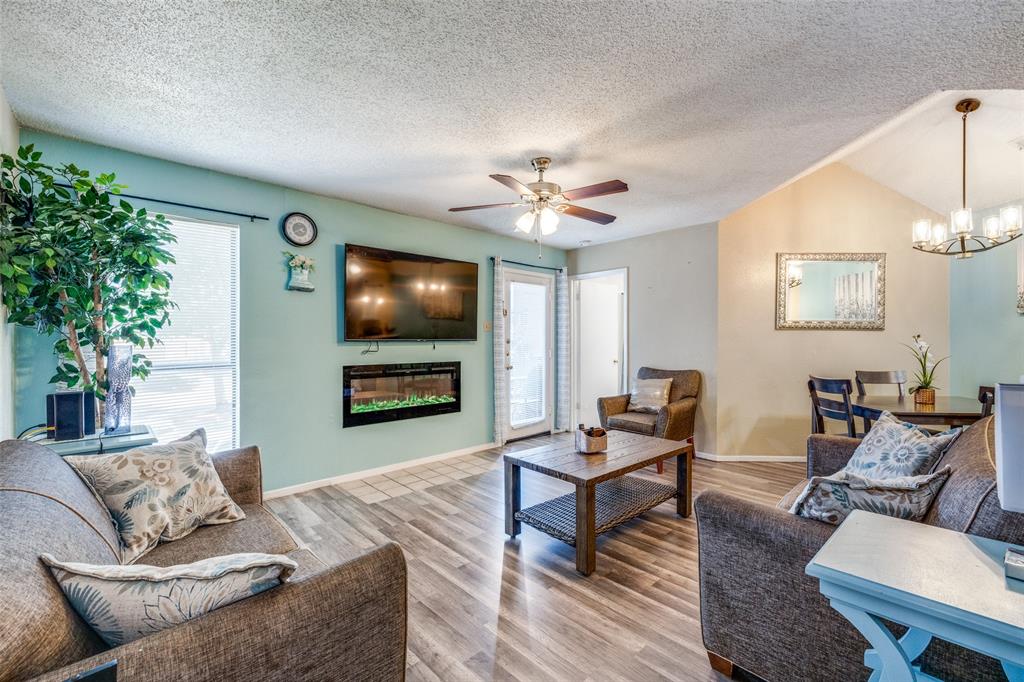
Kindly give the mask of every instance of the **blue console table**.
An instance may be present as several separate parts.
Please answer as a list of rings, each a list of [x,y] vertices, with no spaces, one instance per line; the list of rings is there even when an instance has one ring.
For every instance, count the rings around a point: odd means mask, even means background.
[[[819,579],[821,591],[834,609],[850,621],[873,646],[865,652],[865,665],[873,670],[871,682],[934,682],[938,679],[922,672],[913,663],[935,636],[1000,660],[1009,682],[1024,682],[1024,582],[1005,578],[1003,565],[1006,543],[858,510],[845,520],[805,569],[807,574]],[[897,639],[881,621],[882,618],[909,627],[904,637]]]

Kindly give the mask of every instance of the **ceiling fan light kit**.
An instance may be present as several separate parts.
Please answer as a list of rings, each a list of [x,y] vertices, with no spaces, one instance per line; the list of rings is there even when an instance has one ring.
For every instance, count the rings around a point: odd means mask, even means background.
[[[915,250],[964,259],[972,258],[974,253],[986,251],[1014,240],[1022,235],[1021,223],[1024,212],[1021,206],[1005,206],[997,214],[985,217],[981,222],[981,235],[974,235],[975,228],[973,210],[967,206],[967,119],[969,114],[982,106],[979,99],[968,98],[958,102],[954,109],[962,115],[962,153],[961,157],[962,185],[961,207],[951,211],[949,226],[942,222],[933,223],[928,219],[920,219],[912,222],[912,239]]]
[[[617,216],[574,205],[568,202],[628,191],[628,185],[620,180],[614,180],[565,191],[557,183],[546,181],[544,175],[551,163],[550,157],[537,157],[531,160],[531,165],[538,175],[537,181],[525,184],[508,175],[494,174],[488,176],[519,194],[521,201],[513,203],[492,204],[459,207],[448,209],[453,212],[493,208],[525,206],[529,209],[514,222],[515,230],[531,236],[540,247],[543,237],[553,235],[557,231],[561,213],[604,225],[614,222]]]

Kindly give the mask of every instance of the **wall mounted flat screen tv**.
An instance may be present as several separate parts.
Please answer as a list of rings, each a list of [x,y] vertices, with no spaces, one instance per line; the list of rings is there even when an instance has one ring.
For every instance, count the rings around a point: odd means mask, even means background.
[[[474,263],[355,245],[345,245],[345,341],[378,341],[477,340],[478,263]]]

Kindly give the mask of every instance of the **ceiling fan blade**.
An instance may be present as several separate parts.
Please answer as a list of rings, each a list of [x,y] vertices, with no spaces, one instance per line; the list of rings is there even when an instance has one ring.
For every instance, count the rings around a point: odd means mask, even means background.
[[[561,193],[566,200],[573,201],[628,191],[628,185],[620,180],[612,180],[579,188],[568,190]]]
[[[455,212],[494,208],[519,206],[524,205],[520,202],[516,202],[512,203],[500,203],[496,204],[480,205],[458,207],[447,209],[451,212]]]
[[[598,211],[570,204],[563,204],[558,206],[556,210],[561,213],[598,223],[603,225],[607,225],[616,220],[616,216]]]
[[[536,194],[526,186],[514,178],[508,175],[498,174],[491,174],[489,177],[508,187],[521,196],[536,196]]]

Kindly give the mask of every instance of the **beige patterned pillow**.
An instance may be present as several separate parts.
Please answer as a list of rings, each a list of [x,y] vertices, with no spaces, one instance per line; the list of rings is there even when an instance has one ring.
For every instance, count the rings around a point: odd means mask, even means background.
[[[185,537],[201,525],[223,524],[245,518],[245,514],[229,497],[205,448],[206,436],[204,429],[198,429],[184,438],[162,445],[148,446],[116,454],[69,456],[64,458],[79,474],[109,511],[122,545],[122,564],[132,564],[162,541],[172,541]]]
[[[61,562],[46,554],[39,557],[48,567],[73,608],[105,642],[114,647],[173,626],[276,586],[285,581],[297,567],[297,563],[285,556],[251,553],[209,558],[186,565],[159,567],[138,564],[133,566],[108,566]]]
[[[628,407],[628,411],[644,413],[658,413],[668,402],[673,378],[661,379],[640,379],[634,378]]]

